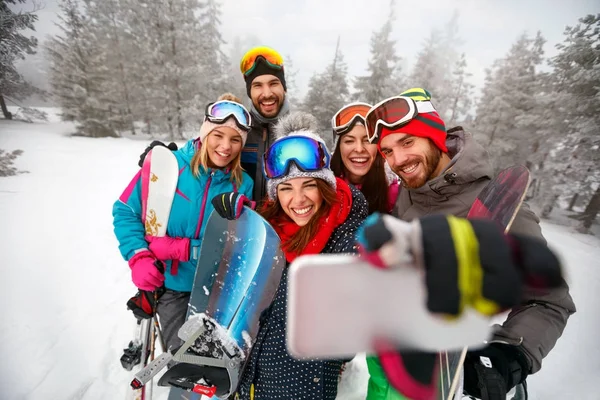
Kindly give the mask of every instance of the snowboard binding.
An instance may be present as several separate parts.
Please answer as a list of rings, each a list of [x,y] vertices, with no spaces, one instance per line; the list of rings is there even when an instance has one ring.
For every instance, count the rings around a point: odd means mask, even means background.
[[[124,369],[128,371],[132,370],[134,366],[139,364],[141,360],[142,349],[143,345],[138,339],[133,339],[135,340],[130,341],[127,347],[123,350],[123,354],[120,359],[121,364]]]
[[[212,320],[204,316],[200,316],[189,320],[179,329],[178,336],[186,342],[177,351],[169,362],[169,368],[158,382],[159,386],[171,386],[201,394],[211,397],[215,394],[219,397],[229,397],[237,387],[239,378],[239,372],[244,355],[241,349],[233,343],[225,343],[222,338],[225,337],[219,332],[224,329],[219,327]]]

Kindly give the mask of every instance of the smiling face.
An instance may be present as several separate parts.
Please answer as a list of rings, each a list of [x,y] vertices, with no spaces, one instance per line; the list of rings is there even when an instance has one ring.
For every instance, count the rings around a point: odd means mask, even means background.
[[[239,154],[242,148],[242,139],[239,133],[233,128],[226,126],[220,126],[208,134],[206,141],[207,153],[210,161],[214,167],[223,168],[229,165]]]
[[[306,178],[301,177],[294,178],[282,183],[277,186],[277,198],[283,210],[298,226],[302,226],[306,225],[319,209],[323,202],[323,198],[319,189],[315,178]]]
[[[373,164],[377,153],[377,145],[368,142],[365,126],[356,124],[350,131],[339,138],[339,151],[346,171],[347,177],[352,184],[358,184],[362,183],[364,177],[368,172]]]
[[[274,75],[266,74],[268,75],[261,75],[254,78],[251,84],[250,95],[253,104],[256,109],[263,116],[267,118],[272,118],[277,116],[284,102],[285,94],[284,88],[281,81]]]
[[[426,138],[400,133],[387,134],[381,141],[380,144],[381,151],[390,167],[402,180],[407,188],[418,188],[424,185],[428,181],[438,176],[447,164],[446,157],[442,163],[442,151],[434,145],[432,141]]]

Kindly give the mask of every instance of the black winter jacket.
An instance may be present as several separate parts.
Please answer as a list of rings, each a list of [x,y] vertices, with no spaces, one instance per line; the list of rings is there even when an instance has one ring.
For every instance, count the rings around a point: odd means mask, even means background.
[[[287,267],[284,272],[275,298],[270,308],[265,314],[248,362],[242,377],[238,391],[240,400],[300,400],[334,400],[337,394],[338,377],[344,360],[299,361],[291,357],[287,351],[286,340],[287,294]],[[356,253],[355,233],[368,214],[367,202],[360,191],[350,185],[352,195],[352,205],[350,213],[346,221],[335,229],[332,235],[321,253]]]

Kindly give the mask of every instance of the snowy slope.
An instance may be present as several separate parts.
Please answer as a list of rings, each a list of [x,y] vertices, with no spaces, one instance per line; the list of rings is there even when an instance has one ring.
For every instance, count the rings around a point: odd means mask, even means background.
[[[132,318],[124,303],[135,292],[126,262],[120,257],[112,230],[111,206],[137,170],[137,159],[148,142],[128,139],[90,139],[65,136],[73,131],[73,126],[54,120],[49,123],[26,124],[22,122],[0,120],[0,148],[7,150],[21,149],[25,152],[17,161],[18,168],[30,172],[13,177],[0,178],[0,210],[3,223],[0,234],[2,252],[0,296],[1,311],[0,348],[5,360],[0,367],[0,398],[8,400],[25,399],[123,399],[130,376],[120,366],[119,357],[132,332]],[[600,323],[600,303],[595,296],[600,290],[600,240],[594,237],[576,234],[556,225],[543,223],[544,234],[565,260],[578,312],[571,320],[562,339],[545,362],[543,371],[530,379],[531,399],[594,399],[592,381],[600,375],[600,360],[596,337]],[[366,391],[366,368],[363,357],[358,357],[357,362],[349,366],[339,397],[345,399],[363,399]]]

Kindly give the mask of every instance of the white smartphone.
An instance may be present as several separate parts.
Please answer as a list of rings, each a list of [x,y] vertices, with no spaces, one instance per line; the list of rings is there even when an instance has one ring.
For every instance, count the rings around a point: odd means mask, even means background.
[[[293,356],[300,358],[332,358],[351,357],[360,352],[373,353],[375,340],[382,338],[392,343],[399,349],[417,349],[425,351],[460,350],[465,346],[475,348],[482,347],[491,334],[490,319],[472,310],[466,310],[460,317],[451,320],[430,313],[426,307],[426,293],[422,272],[412,265],[407,265],[385,270],[373,266],[353,255],[306,255],[297,258],[289,267],[288,283],[287,338],[288,349]]]

